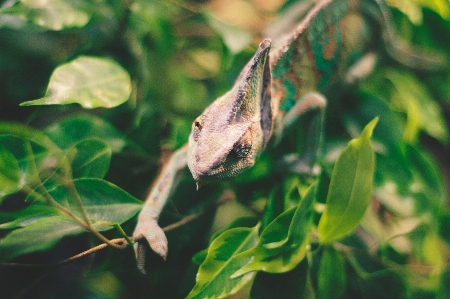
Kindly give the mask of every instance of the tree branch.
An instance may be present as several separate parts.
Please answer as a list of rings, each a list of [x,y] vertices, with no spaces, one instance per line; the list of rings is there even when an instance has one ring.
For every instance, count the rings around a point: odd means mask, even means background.
[[[129,244],[125,238],[115,238],[117,239],[112,239],[107,242],[103,243],[66,259],[56,263],[52,264],[35,264],[13,263],[1,263],[0,266],[13,267],[27,267],[32,268],[36,267],[49,268],[56,268],[80,258],[91,255],[110,246],[114,248],[124,250]],[[214,204],[199,212],[195,214],[189,215],[184,217],[178,221],[167,226],[161,229],[166,232],[173,230],[182,226],[198,218],[204,214],[211,209],[223,204],[231,200],[235,199],[234,193],[230,190],[226,190],[218,200]],[[128,237],[129,239],[134,241],[134,237]]]

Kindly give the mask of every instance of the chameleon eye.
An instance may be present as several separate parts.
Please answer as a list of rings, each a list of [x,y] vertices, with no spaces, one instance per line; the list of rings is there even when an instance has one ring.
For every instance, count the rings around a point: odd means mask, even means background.
[[[192,130],[193,134],[193,137],[196,142],[197,141],[199,137],[201,131],[203,127],[204,115],[203,115],[199,117],[193,122]]]
[[[245,157],[249,156],[251,152],[252,146],[251,142],[247,141],[237,145],[234,149],[235,152],[238,157]]]

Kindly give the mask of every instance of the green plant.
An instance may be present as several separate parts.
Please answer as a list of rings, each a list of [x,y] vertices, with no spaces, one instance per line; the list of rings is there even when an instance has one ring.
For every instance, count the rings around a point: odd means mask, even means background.
[[[216,298],[234,295],[238,298],[380,298],[444,298],[449,295],[448,246],[450,239],[450,213],[443,173],[448,173],[448,141],[449,73],[421,73],[406,69],[391,61],[382,61],[377,69],[359,88],[330,103],[320,173],[316,176],[274,174],[279,157],[293,151],[301,151],[305,132],[297,131],[286,137],[281,146],[265,153],[253,168],[233,182],[205,185],[198,193],[190,175],[186,173],[159,220],[167,232],[170,246],[167,263],[149,252],[149,275],[142,275],[136,268],[130,238],[141,201],[167,155],[186,141],[193,120],[209,102],[229,88],[257,45],[252,39],[267,23],[290,4],[273,1],[272,6],[241,1],[216,1],[196,2],[143,0],[131,1],[48,0],[1,1],[0,18],[0,229],[0,297],[67,297],[138,298],[155,296],[159,298]],[[390,1],[401,9],[393,11],[397,32],[410,42],[444,53],[449,52],[450,9],[446,0],[420,1]],[[235,8],[236,20],[227,19],[227,6]]]

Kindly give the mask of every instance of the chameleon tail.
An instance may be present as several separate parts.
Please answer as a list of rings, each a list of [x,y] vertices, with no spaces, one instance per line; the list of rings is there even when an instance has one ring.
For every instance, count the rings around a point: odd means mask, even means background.
[[[400,63],[409,68],[428,71],[441,71],[449,68],[447,57],[441,54],[435,53],[432,54],[421,49],[417,49],[398,37],[395,32],[391,14],[386,4],[381,0],[375,0],[378,6],[382,16],[383,39],[385,44],[385,48],[389,56]]]

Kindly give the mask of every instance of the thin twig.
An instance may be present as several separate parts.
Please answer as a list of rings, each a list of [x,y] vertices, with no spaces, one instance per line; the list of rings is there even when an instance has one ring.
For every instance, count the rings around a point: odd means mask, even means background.
[[[107,242],[98,245],[80,253],[59,262],[51,264],[36,264],[14,263],[1,263],[0,266],[13,267],[22,267],[33,268],[37,267],[56,268],[80,258],[93,254],[110,246],[122,250],[126,248],[129,244],[125,238],[115,238],[117,239],[112,239]],[[184,217],[178,221],[162,228],[162,230],[166,232],[175,229],[184,225],[198,218],[214,207],[221,205],[229,201],[234,199],[234,193],[227,189],[218,200],[214,204],[202,211],[195,214],[189,215]],[[134,241],[134,237],[127,237],[131,240]],[[62,208],[66,209],[65,207],[61,206]],[[86,228],[85,224],[82,226]],[[71,213],[70,210],[67,212]],[[60,205],[59,203],[56,204]]]
[[[58,267],[75,260],[92,254],[105,248],[111,245],[105,243],[101,243],[103,244],[98,245],[80,253],[59,262],[51,264],[36,264],[14,263],[2,263],[1,266],[16,267],[27,267],[31,268],[38,267],[44,267],[49,268]],[[126,248],[128,244],[125,238],[118,238],[109,240],[110,243],[114,243],[117,247],[116,248],[122,249]]]
[[[122,249],[115,244],[111,243],[108,239],[101,234],[94,228],[84,221],[77,216],[69,209],[65,207],[59,203],[50,195],[45,187],[41,185],[37,186],[41,190],[41,194],[49,204],[54,207],[63,212],[70,217],[79,225],[87,230],[93,234],[102,241],[106,243],[110,246],[120,249]],[[22,188],[29,194],[33,193],[37,193],[30,187],[26,185]]]

